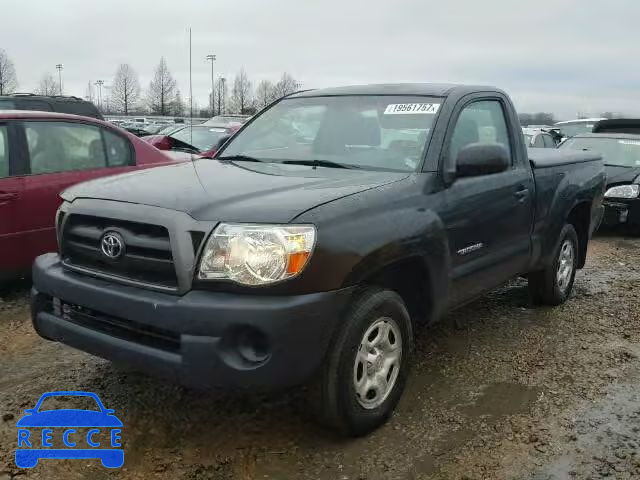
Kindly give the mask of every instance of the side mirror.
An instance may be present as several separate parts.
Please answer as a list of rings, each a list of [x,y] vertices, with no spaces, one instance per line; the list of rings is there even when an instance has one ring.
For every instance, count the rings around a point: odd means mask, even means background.
[[[160,150],[168,151],[173,148],[173,140],[168,136],[158,135],[155,135],[144,138],[148,143]]]
[[[505,147],[499,144],[489,144],[473,143],[462,148],[458,153],[456,161],[456,176],[463,177],[477,176],[498,173],[507,170],[511,165],[511,161],[508,153]]]
[[[212,149],[214,153],[220,150],[225,143],[230,139],[232,135],[226,134],[219,138],[219,139],[216,144]]]

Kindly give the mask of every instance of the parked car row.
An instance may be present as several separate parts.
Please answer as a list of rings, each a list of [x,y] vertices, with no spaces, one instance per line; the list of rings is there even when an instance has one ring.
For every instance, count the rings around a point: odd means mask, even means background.
[[[602,225],[607,227],[626,226],[640,232],[640,119],[616,119],[591,118],[556,123],[554,127],[522,128],[527,147],[556,148],[552,135],[553,131],[560,131],[562,138],[558,148],[574,149],[597,152],[604,158],[607,180],[604,204],[605,212]]]
[[[525,145],[530,148],[557,148],[558,143],[552,134],[548,131],[544,129],[540,128],[537,129],[533,128],[526,128],[522,128],[525,141]]]
[[[226,126],[208,126],[204,125],[193,125],[184,126],[171,130],[164,134],[150,135],[141,138],[160,150],[182,153],[195,154],[201,157],[205,157],[212,158],[220,145],[221,140],[225,140],[239,129],[241,124]]]

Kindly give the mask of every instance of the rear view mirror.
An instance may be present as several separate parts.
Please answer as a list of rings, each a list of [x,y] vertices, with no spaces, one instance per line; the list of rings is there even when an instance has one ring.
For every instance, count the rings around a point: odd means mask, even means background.
[[[466,177],[484,175],[502,172],[508,169],[511,165],[509,155],[505,147],[500,144],[489,144],[473,143],[462,148],[458,153],[456,161],[456,175],[459,177]]]

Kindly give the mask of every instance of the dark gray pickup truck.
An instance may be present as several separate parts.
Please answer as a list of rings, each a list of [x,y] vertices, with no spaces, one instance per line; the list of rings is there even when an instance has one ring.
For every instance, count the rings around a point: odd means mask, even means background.
[[[277,387],[305,384],[322,420],[349,435],[362,435],[386,421],[402,394],[409,371],[414,329],[518,276],[527,276],[534,302],[557,306],[570,296],[576,270],[584,266],[589,238],[601,219],[605,177],[602,161],[595,153],[541,149],[527,153],[515,110],[507,95],[493,87],[411,84],[349,87],[301,92],[281,99],[256,116],[218,150],[216,157],[88,182],[66,190],[56,221],[60,253],[40,256],[33,267],[32,311],[35,330],[43,337],[194,387]]]

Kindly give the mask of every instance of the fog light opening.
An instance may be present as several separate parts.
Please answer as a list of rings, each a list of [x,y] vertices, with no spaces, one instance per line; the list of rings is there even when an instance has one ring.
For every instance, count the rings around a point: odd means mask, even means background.
[[[237,349],[243,359],[252,363],[261,363],[268,359],[269,355],[270,355],[268,341],[265,335],[256,330],[250,329],[244,329],[239,334],[237,338]]]

